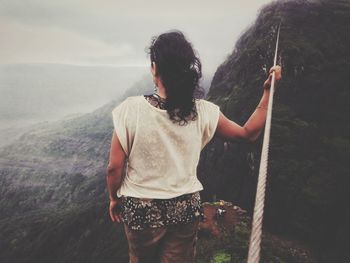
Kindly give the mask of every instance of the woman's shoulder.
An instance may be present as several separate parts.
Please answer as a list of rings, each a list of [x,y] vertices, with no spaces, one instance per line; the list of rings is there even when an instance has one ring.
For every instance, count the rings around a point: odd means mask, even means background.
[[[196,99],[198,105],[199,103],[200,107],[207,109],[210,108],[208,109],[218,110],[220,107],[216,104],[215,103],[205,99]]]
[[[129,107],[131,107],[136,103],[140,96],[129,96],[125,98],[123,102],[124,103]]]
[[[114,108],[114,109],[122,107],[130,107],[130,105],[135,103],[142,97],[140,96],[129,96],[125,98],[118,103]]]
[[[133,103],[141,99],[143,95],[132,95],[134,96],[129,96],[124,99],[123,102],[128,103]]]

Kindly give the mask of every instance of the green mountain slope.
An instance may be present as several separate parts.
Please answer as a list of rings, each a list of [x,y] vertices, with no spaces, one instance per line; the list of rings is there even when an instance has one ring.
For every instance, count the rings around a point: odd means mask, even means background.
[[[320,262],[349,262],[349,257],[345,255],[350,243],[345,241],[349,232],[350,211],[348,203],[350,195],[349,189],[350,125],[349,109],[350,93],[349,84],[350,78],[350,1],[277,1],[263,8],[255,23],[241,37],[234,50],[219,67],[215,74],[208,95],[208,99],[218,104],[223,112],[234,121],[243,124],[254,110],[262,94],[262,84],[266,76],[264,70],[272,66],[277,25],[282,21],[279,60],[283,67],[283,78],[275,94],[272,124],[265,222],[265,227],[273,232],[294,237],[310,244],[318,254]],[[200,167],[202,179],[206,177],[207,199],[213,195],[233,201],[242,207],[252,211],[261,150],[262,135],[258,143],[250,144],[225,142],[217,137],[202,155]]]
[[[114,100],[90,113],[80,116],[53,122],[43,122],[33,126],[14,142],[0,148],[0,245],[1,249],[0,262],[107,262],[128,262],[127,245],[122,226],[112,224],[108,212],[108,197],[105,178],[105,170],[107,166],[110,143],[113,131],[111,111],[117,105],[127,96],[136,91],[141,94],[153,92],[150,78],[136,83],[119,100]]]

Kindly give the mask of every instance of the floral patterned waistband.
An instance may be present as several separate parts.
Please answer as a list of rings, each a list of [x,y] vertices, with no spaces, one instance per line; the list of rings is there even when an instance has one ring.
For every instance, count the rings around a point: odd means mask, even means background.
[[[132,229],[140,230],[149,227],[157,227],[174,224],[191,222],[197,218],[204,219],[204,213],[201,204],[200,196],[199,192],[195,192],[168,199],[161,199],[139,198],[127,196],[121,196],[121,214],[123,222],[127,224]]]

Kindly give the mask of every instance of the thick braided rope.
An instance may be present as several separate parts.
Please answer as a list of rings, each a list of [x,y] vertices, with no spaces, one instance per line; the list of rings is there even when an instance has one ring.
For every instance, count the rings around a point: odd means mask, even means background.
[[[266,121],[264,133],[262,150],[259,170],[259,174],[257,188],[253,218],[249,249],[247,263],[258,263],[260,260],[260,247],[262,235],[262,226],[264,207],[265,192],[266,186],[266,182],[268,159],[269,147],[271,124],[272,110],[274,89],[275,85],[275,72],[273,72],[270,90],[269,98]],[[280,24],[279,26],[277,36],[275,53],[274,60],[274,66],[276,65],[277,59],[278,44],[279,42]]]

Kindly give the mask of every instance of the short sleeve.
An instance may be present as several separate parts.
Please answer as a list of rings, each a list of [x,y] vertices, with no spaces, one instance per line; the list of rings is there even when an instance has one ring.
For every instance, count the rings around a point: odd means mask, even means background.
[[[201,102],[202,102],[201,107],[202,131],[202,150],[206,145],[213,137],[215,133],[218,123],[220,112],[220,107],[217,105],[209,101],[202,99]]]
[[[112,110],[112,117],[114,129],[114,131],[117,135],[123,149],[126,155],[129,156],[130,150],[131,150],[132,136],[128,123],[130,119],[128,115],[130,115],[129,110],[130,105],[130,100],[127,98]]]

